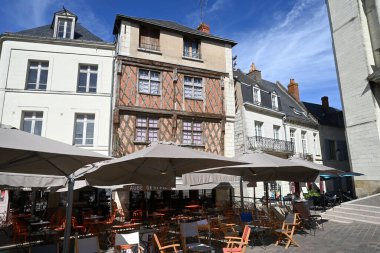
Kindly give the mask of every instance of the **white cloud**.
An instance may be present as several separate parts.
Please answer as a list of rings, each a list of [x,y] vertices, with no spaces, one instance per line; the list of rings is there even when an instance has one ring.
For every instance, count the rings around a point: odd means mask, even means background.
[[[288,13],[283,13],[285,18],[283,20],[279,19],[269,30],[261,30],[255,29],[240,35],[235,40],[239,43],[234,49],[234,54],[238,54],[238,67],[248,72],[250,64],[254,62],[258,69],[262,71],[263,78],[273,81],[277,80],[286,86],[290,78],[294,78],[300,84],[301,98],[304,100],[316,102],[320,102],[320,96],[327,95],[332,91],[333,97],[337,98],[338,93],[335,69],[332,49],[330,29],[327,14],[327,10],[322,1],[316,0],[299,0]],[[334,105],[340,107],[340,101],[335,98]]]
[[[203,12],[203,16],[208,18],[206,19],[212,19],[212,18],[217,12],[222,10],[225,9],[226,5],[228,2],[228,0],[218,0],[214,1],[210,7],[208,7],[208,0],[205,0],[205,2]],[[186,15],[187,25],[191,27],[196,27],[201,21],[201,9],[200,5],[198,5],[196,10]]]
[[[19,29],[23,29],[32,28],[48,24],[46,21],[52,16],[52,13],[49,13],[49,9],[52,6],[56,6],[58,1],[46,0],[35,0],[31,1],[13,0],[13,1],[4,6],[1,10],[3,20],[7,19],[12,21]]]

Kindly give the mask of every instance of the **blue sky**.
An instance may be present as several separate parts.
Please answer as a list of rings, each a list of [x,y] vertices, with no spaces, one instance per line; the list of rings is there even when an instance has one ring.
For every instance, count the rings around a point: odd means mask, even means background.
[[[237,63],[238,68],[248,72],[250,64],[254,62],[257,68],[261,70],[263,78],[274,82],[278,81],[286,86],[292,77],[299,83],[301,100],[321,104],[320,98],[325,95],[329,96],[331,106],[341,108],[338,86],[336,75],[326,6],[323,0],[228,0],[205,0],[204,21],[210,25],[213,34],[235,40],[239,44],[233,48],[233,54],[238,56]],[[0,33],[7,32],[13,32],[48,24],[52,21],[52,14],[64,6],[79,16],[79,22],[100,37],[107,41],[113,41],[112,31],[115,15],[119,13],[132,16],[170,20],[195,28],[200,22],[200,0],[194,0],[39,0],[13,0],[11,1],[2,1],[0,28]]]

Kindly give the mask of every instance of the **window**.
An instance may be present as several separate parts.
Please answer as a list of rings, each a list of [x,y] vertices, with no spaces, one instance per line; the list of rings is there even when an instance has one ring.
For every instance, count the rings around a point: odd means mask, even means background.
[[[199,59],[201,58],[200,51],[200,43],[198,40],[185,38],[184,41],[184,47],[183,56],[186,57],[194,58]]]
[[[98,66],[96,65],[79,65],[79,69],[78,84],[77,91],[80,92],[92,93],[96,93],[97,85]]]
[[[302,144],[303,154],[307,154],[308,153],[307,146],[307,140],[306,136],[307,132],[306,131],[302,131],[301,134],[301,138]]]
[[[57,38],[64,38],[68,39],[71,38],[72,24],[73,20],[72,19],[58,18],[57,36]]]
[[[253,88],[253,103],[256,104],[261,104],[261,100],[260,91],[258,88]]]
[[[275,140],[279,140],[280,139],[279,135],[280,137],[280,126],[278,126],[274,125],[273,128],[273,137]]]
[[[290,142],[291,142],[293,147],[293,151],[296,151],[296,136],[295,138],[296,134],[296,129],[290,129]]]
[[[336,146],[336,144],[334,140],[326,140],[327,148],[326,146],[327,155],[327,159],[330,160],[337,160],[337,156],[336,151],[337,151]]]
[[[138,84],[140,93],[143,93],[155,95],[159,95],[160,93],[160,72],[141,69],[139,71],[139,82]]]
[[[75,124],[75,128],[74,145],[79,145],[92,146],[94,141],[94,132],[95,114],[76,114]]]
[[[47,84],[48,70],[49,66],[49,62],[43,61],[30,61],[29,64],[28,75],[26,89],[29,90],[46,90]]]
[[[198,145],[202,145],[202,127],[201,122],[197,122],[185,121],[183,123],[183,144]]]
[[[159,129],[158,124],[158,118],[141,117],[137,117],[136,122],[136,136],[135,140],[137,141],[144,142],[157,142],[158,140],[158,133]]]
[[[23,116],[21,129],[26,132],[37,135],[41,136],[43,119],[43,112],[39,112],[25,111],[24,113],[23,111]]]
[[[271,96],[272,105],[272,109],[276,110],[280,109],[278,107],[278,96],[276,94],[272,93]]]
[[[261,122],[255,122],[255,133],[256,137],[263,137],[262,130],[263,123]]]
[[[160,49],[159,40],[160,34],[160,30],[152,28],[144,27],[140,27],[140,36],[139,47],[145,49],[157,51],[161,50]]]
[[[184,92],[185,98],[198,99],[203,99],[203,93],[202,82],[202,78],[198,78],[185,76],[184,79]]]

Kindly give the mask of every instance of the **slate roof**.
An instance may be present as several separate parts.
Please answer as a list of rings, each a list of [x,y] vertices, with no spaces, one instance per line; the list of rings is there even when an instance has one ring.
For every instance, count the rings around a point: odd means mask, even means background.
[[[157,27],[184,33],[185,34],[195,35],[195,36],[207,38],[209,39],[228,43],[233,45],[233,46],[237,44],[235,41],[228,39],[223,38],[206,33],[200,31],[196,29],[190,28],[172,21],[165,20],[153,19],[140,18],[122,15],[118,14],[115,21],[113,33],[114,35],[118,33],[119,24],[121,20],[125,19],[127,20],[150,25],[157,26]]]
[[[264,107],[262,108],[272,109],[271,94],[273,92],[277,93],[278,99],[278,103],[279,107],[278,111],[286,115],[287,119],[291,119],[299,121],[308,124],[316,124],[314,120],[307,116],[307,111],[300,105],[296,102],[281,84],[277,83],[273,83],[269,81],[263,79],[259,81],[252,77],[246,74],[240,70],[236,70],[234,73],[234,78],[239,82],[244,83],[241,86],[243,101],[243,103],[247,103],[254,104],[253,99],[253,86],[260,87],[261,104],[256,106]]]
[[[318,120],[319,124],[329,126],[340,128],[344,128],[344,124],[343,113],[341,110],[331,107],[327,110],[321,105],[307,102],[303,102],[304,105],[311,114]]]
[[[19,35],[36,37],[43,38],[53,38],[54,29],[50,26],[52,25],[46,25],[39,27],[25,30],[13,33],[14,34]],[[87,29],[84,27],[79,23],[78,22],[75,26],[74,36],[74,40],[82,41],[101,42],[105,42],[97,36],[92,33]],[[68,40],[66,39],[61,39],[64,40]]]

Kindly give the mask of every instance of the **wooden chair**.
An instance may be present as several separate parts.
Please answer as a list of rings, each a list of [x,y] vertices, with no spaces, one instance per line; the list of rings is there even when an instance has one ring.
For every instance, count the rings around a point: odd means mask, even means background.
[[[285,249],[289,249],[287,248],[292,244],[296,245],[294,246],[300,247],[300,246],[293,238],[294,233],[296,228],[299,224],[298,220],[298,216],[295,212],[295,214],[289,214],[283,222],[282,227],[281,229],[277,229],[274,231],[278,234],[278,238],[275,245],[278,246],[279,243],[284,242],[285,244]]]
[[[226,253],[232,252],[235,253],[244,253],[249,242],[249,238],[251,230],[251,229],[247,224],[244,228],[243,234],[242,237],[228,237],[224,238],[227,240],[227,245],[224,249],[223,247],[223,252]]]
[[[72,217],[72,228],[74,233],[77,233],[83,235],[85,234],[86,230],[85,226],[81,225],[78,224],[76,217]]]
[[[21,242],[27,242],[27,240],[29,235],[28,231],[28,227],[24,224],[16,219],[13,222],[13,232],[12,230],[13,237],[13,241],[14,243]]]
[[[89,253],[87,252],[96,253],[100,253],[99,241],[97,236],[93,237],[90,237],[78,239],[79,238],[75,238],[75,247],[74,252],[77,253]]]
[[[157,245],[159,252],[160,253],[165,253],[167,251],[177,253],[182,253],[183,251],[179,249],[180,245],[181,244],[173,244],[162,246],[156,234],[154,234],[154,239]]]
[[[139,236],[139,232],[133,232],[135,233],[121,234],[116,233],[115,238],[115,248],[116,252],[121,252],[124,250],[130,249],[132,252],[136,252],[141,253],[145,250],[139,245],[139,240],[140,240]]]
[[[186,223],[181,223],[180,226],[180,233],[181,241],[183,249],[183,252],[187,253],[188,248],[192,248],[201,245],[199,237],[198,226],[197,222],[190,222]],[[193,238],[193,242],[195,239],[195,242],[190,243],[189,244],[188,239],[190,239]]]
[[[143,211],[141,210],[135,210],[134,212],[133,210],[131,221],[131,223],[137,223],[142,221]]]

